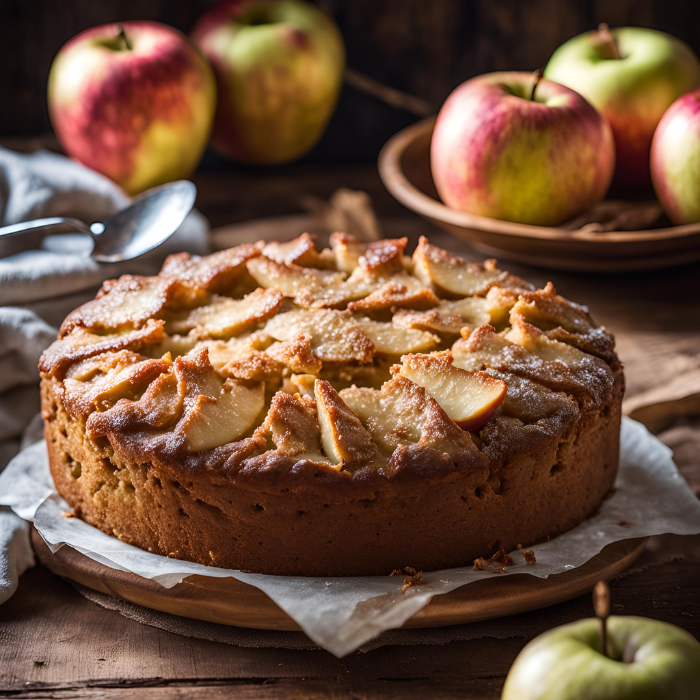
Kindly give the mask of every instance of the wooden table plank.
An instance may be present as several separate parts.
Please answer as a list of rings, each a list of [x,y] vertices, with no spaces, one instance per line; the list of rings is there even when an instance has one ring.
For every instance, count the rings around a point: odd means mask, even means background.
[[[289,700],[370,700],[378,698],[389,700],[424,700],[429,697],[433,700],[449,700],[456,698],[463,700],[482,700],[499,698],[503,681],[499,679],[476,679],[466,685],[462,682],[438,683],[427,680],[411,680],[407,682],[381,681],[373,683],[352,681],[334,682],[310,680],[267,680],[256,684],[224,682],[217,684],[205,680],[196,684],[174,684],[134,687],[121,685],[92,687],[88,686],[43,689],[12,696],[24,698],[83,698],[87,700],[142,700],[146,691],[147,697],[156,700],[216,700],[234,697],[238,700],[266,700],[274,698]]]
[[[350,684],[357,688],[357,697],[402,695],[411,698],[420,689],[438,697],[496,697],[510,665],[528,638],[493,639],[489,638],[455,642],[445,645],[389,646],[339,659],[324,651],[246,648],[181,636],[141,624],[89,602],[66,583],[39,566],[24,575],[14,599],[0,608],[0,696],[58,697],[72,690],[95,688],[102,689],[167,685],[170,690],[161,697],[178,697],[174,686],[193,688],[223,684],[235,685],[242,697],[266,697],[274,692],[263,684],[272,684],[286,696],[297,697],[307,693],[307,684],[334,697],[338,688]],[[700,637],[700,561],[677,561],[621,576],[611,584],[614,614],[642,615],[672,622]],[[592,614],[588,595],[558,606],[570,620]],[[519,618],[533,621],[547,611],[535,611]],[[479,693],[464,696],[467,687]],[[522,620],[513,622],[522,629]]]
[[[187,638],[136,622],[87,601],[68,584],[39,566],[26,574],[11,604],[0,607],[0,689],[21,690],[26,682],[54,687],[68,683],[110,683],[117,679],[142,684],[161,678],[169,682],[232,679],[256,683],[269,678],[308,678],[340,680],[352,674],[367,680],[424,678],[435,672],[451,677],[491,675],[501,676],[506,668],[500,655],[493,655],[495,640],[458,643],[461,652],[445,655],[441,647],[424,646],[419,659],[415,647],[386,647],[364,654],[355,654],[340,660],[323,650],[304,650],[244,648],[199,639]],[[509,658],[518,652],[524,640],[512,640]]]

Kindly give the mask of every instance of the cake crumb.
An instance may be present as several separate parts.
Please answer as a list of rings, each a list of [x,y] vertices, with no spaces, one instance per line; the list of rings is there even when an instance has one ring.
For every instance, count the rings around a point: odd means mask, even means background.
[[[535,564],[536,562],[536,558],[535,554],[533,550],[524,550],[522,553],[525,560],[526,564]]]
[[[522,544],[518,544],[517,547],[518,550],[521,550],[522,548]]]
[[[412,567],[405,567],[402,569],[394,569],[390,575],[395,576],[405,575],[402,591],[405,594],[408,589],[413,586],[420,585],[424,583],[422,579],[422,571],[416,571],[416,569]]]
[[[77,517],[77,514],[75,508],[71,508],[73,509],[62,511],[62,515],[67,518],[73,518]]]
[[[514,560],[508,554],[505,548],[505,544],[503,540],[498,540],[498,551],[487,560],[482,557],[474,560],[474,570],[488,571],[495,573],[506,573],[506,567],[514,565]]]
[[[416,585],[420,585],[423,583],[422,576],[422,571],[421,571],[409,576],[404,579],[404,583],[402,587],[402,592],[404,595],[409,588]]]

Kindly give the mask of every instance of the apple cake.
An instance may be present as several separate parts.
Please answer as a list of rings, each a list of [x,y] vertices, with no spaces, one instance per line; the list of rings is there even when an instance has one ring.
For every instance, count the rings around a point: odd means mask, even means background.
[[[533,544],[570,529],[595,512],[612,486],[617,471],[623,375],[611,335],[593,322],[586,309],[558,295],[551,283],[540,289],[496,267],[495,260],[474,265],[421,239],[411,257],[406,254],[407,239],[364,243],[338,232],[322,250],[307,233],[292,241],[243,245],[200,258],[182,254],[169,257],[157,277],[124,276],[105,283],[96,298],[71,313],[41,360],[42,406],[51,471],[58,491],[86,523],[148,551],[213,566],[280,575],[336,576],[388,574],[396,569],[432,570],[467,565],[500,549]]]

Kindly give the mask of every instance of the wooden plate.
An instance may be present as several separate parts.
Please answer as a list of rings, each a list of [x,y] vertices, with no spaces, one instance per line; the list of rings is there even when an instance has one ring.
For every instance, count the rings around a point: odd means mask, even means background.
[[[70,579],[92,589],[153,609],[181,616],[241,627],[295,631],[301,628],[259,589],[231,578],[211,578],[197,575],[189,577],[172,588],[165,588],[155,582],[136,575],[107,567],[65,545],[53,555],[38,533],[32,529],[32,543],[41,562],[57,575]],[[435,596],[430,603],[405,623],[404,627],[431,627],[486,620],[550,606],[590,592],[597,581],[610,579],[629,567],[641,554],[647,542],[647,537],[614,543],[579,568],[542,579],[525,574],[506,576],[499,575],[464,586],[446,594]]]
[[[527,225],[472,215],[447,207],[438,198],[430,171],[430,144],[435,118],[431,117],[405,128],[390,139],[380,153],[378,162],[379,174],[388,191],[403,205],[469,243],[481,252],[501,258],[510,259],[542,267],[572,271],[603,272],[629,271],[666,267],[700,260],[700,223],[639,231],[596,232]]]

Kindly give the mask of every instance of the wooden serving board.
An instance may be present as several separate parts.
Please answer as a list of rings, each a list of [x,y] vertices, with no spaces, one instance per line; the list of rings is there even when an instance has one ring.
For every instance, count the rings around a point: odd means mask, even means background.
[[[153,581],[102,565],[65,545],[53,555],[36,530],[32,529],[32,543],[39,560],[54,573],[90,588],[149,608],[180,616],[247,628],[299,631],[299,626],[265,594],[256,588],[232,578],[213,578],[197,575],[189,577],[172,588],[166,588]],[[405,623],[404,627],[432,627],[473,622],[520,613],[553,605],[590,592],[598,580],[608,580],[628,568],[643,553],[647,537],[614,543],[606,547],[601,553],[578,568],[542,579],[525,574],[503,576],[498,574],[435,597],[421,610]]]

